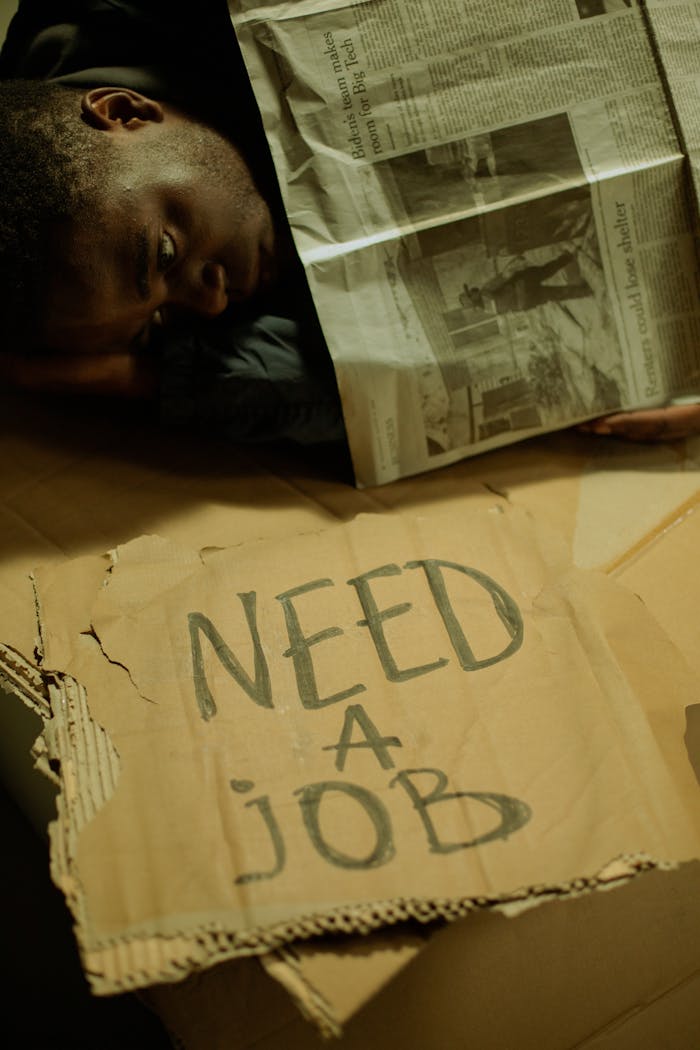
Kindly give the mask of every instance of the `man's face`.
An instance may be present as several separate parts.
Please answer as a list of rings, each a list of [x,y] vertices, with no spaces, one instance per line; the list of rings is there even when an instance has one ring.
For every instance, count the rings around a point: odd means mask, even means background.
[[[143,122],[137,129],[110,136],[116,163],[106,175],[93,212],[76,222],[56,247],[56,272],[50,289],[44,341],[49,349],[71,353],[128,353],[144,347],[154,326],[173,323],[181,315],[218,316],[228,305],[249,300],[272,280],[276,237],[270,212],[254,185],[246,164],[232,145],[215,132],[167,109],[164,120]]]

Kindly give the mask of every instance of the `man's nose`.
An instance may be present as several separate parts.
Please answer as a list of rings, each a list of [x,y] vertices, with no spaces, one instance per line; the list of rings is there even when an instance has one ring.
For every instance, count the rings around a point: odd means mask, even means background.
[[[218,262],[207,260],[195,264],[181,282],[174,299],[182,306],[203,316],[210,317],[217,316],[225,310],[228,304],[228,279],[224,267]]]

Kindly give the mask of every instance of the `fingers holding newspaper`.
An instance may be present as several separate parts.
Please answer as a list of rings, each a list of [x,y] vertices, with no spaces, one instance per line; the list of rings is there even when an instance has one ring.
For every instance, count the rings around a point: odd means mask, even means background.
[[[659,408],[617,413],[595,419],[579,425],[577,429],[589,433],[617,437],[633,441],[646,442],[670,441],[684,438],[700,433],[700,404],[677,404]]]

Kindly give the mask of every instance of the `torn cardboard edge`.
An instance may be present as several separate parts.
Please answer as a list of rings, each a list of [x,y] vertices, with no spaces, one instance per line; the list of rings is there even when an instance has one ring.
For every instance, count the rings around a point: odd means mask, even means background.
[[[0,682],[4,687],[22,700],[26,707],[45,720],[52,717],[47,686],[41,670],[34,665],[10,646],[0,643]]]
[[[79,833],[116,792],[119,778],[119,758],[105,730],[91,717],[84,688],[69,675],[43,672],[6,646],[0,647],[0,662],[6,684],[43,717],[46,761],[40,767],[61,789],[57,799],[58,817],[50,828],[53,879],[63,891],[74,916],[86,973],[95,994],[108,994],[180,980],[191,972],[242,956],[261,955],[266,970],[283,984],[305,1014],[327,1035],[339,1035],[340,1028],[322,994],[309,983],[292,947],[297,942],[323,936],[366,934],[407,923],[427,925],[460,919],[476,911],[492,909],[511,917],[548,901],[567,899],[622,885],[646,870],[674,867],[642,855],[617,857],[595,875],[573,879],[569,883],[518,888],[509,894],[471,898],[399,898],[309,914],[295,920],[233,933],[217,926],[184,928],[176,936],[126,936],[89,944],[84,931],[89,928],[86,898],[82,892],[76,862]]]
[[[41,671],[10,646],[0,643],[0,685],[6,692],[18,697],[27,709],[41,719],[43,727],[34,741],[30,751],[35,767],[55,787],[61,788],[60,778],[52,769],[45,737],[46,726],[52,715],[47,686]]]

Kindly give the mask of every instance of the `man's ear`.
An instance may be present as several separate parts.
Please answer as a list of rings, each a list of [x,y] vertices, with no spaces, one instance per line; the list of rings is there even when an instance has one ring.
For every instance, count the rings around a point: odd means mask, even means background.
[[[114,87],[99,87],[88,90],[81,100],[81,109],[84,120],[98,130],[107,131],[122,130],[135,130],[152,122],[158,123],[163,120],[164,112],[160,103],[128,88]]]

